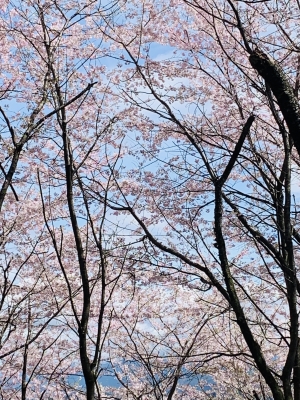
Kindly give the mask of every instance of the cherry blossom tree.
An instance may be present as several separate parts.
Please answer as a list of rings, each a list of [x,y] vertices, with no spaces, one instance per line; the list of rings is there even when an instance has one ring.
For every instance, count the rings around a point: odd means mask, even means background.
[[[297,2],[265,2],[227,1],[212,2],[195,1],[131,4],[126,11],[130,23],[111,24],[111,31],[106,34],[119,49],[120,58],[125,60],[127,67],[117,81],[122,98],[128,103],[128,119],[124,121],[128,131],[134,130],[136,137],[134,153],[137,157],[138,168],[130,170],[121,177],[115,176],[117,190],[107,203],[114,212],[129,213],[137,224],[136,234],[141,236],[150,247],[173,259],[173,269],[191,276],[191,268],[199,274],[198,281],[213,287],[220,293],[232,312],[231,320],[238,328],[259,374],[271,391],[274,399],[299,399],[299,347],[298,304],[299,284],[297,274],[299,239],[298,227],[299,105],[298,101],[299,73],[298,41],[297,37],[299,6]],[[152,48],[156,44],[168,47],[165,54],[156,55]],[[264,391],[253,389],[246,397],[261,398],[265,396]]]
[[[116,259],[108,272],[109,252],[119,242],[108,232],[104,233],[105,209],[95,210],[82,190],[84,181],[97,177],[93,164],[102,157],[99,167],[114,159],[109,153],[108,147],[114,148],[114,140],[111,134],[115,116],[109,107],[109,91],[103,65],[94,62],[94,56],[102,57],[101,33],[90,38],[87,33],[92,28],[91,17],[100,19],[116,12],[114,3],[103,5],[93,2],[72,3],[66,2],[28,2],[3,4],[1,20],[2,30],[6,41],[2,61],[2,118],[1,157],[2,185],[0,197],[2,262],[1,291],[1,385],[3,398],[94,398],[101,367],[103,343],[109,329],[112,313],[108,306],[120,278],[125,255]],[[109,178],[102,167],[99,183],[109,186]],[[90,93],[97,83],[97,90],[92,97]],[[120,136],[116,129],[115,137]],[[105,248],[105,241],[110,245]]]
[[[0,244],[1,248],[0,281],[0,393],[3,399],[192,399],[196,398],[245,399],[300,399],[298,295],[299,225],[299,62],[298,25],[300,7],[297,1],[180,0],[108,2],[92,1],[36,0],[13,2],[7,0],[1,4],[0,17],[2,46],[1,69]],[[106,375],[113,379],[113,385],[105,381]]]

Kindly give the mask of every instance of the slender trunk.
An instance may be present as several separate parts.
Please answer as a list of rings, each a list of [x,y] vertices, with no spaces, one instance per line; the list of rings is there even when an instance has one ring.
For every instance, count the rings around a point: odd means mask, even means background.
[[[220,186],[216,182],[215,195],[215,232],[221,266],[227,289],[230,299],[230,303],[236,315],[237,321],[245,340],[254,359],[258,369],[264,378],[271,390],[274,398],[274,400],[285,400],[282,392],[275,378],[267,365],[260,346],[254,338],[248,324],[235,289],[234,281],[232,277],[228,260],[225,243],[222,230],[222,216],[223,212],[222,199],[222,191]]]
[[[27,367],[28,349],[28,344],[26,344],[24,348],[23,361],[22,380],[22,385],[21,383],[22,389],[21,387],[22,394],[21,392],[22,400],[26,400],[27,382]]]

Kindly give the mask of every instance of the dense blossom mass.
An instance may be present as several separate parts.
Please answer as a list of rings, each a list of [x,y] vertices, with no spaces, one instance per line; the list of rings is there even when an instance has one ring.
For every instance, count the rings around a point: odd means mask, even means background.
[[[242,400],[300,400],[299,284],[300,238],[300,107],[298,98],[300,83],[300,4],[298,0],[116,0],[112,2],[96,0],[2,0],[0,7],[0,336],[0,399],[23,400],[107,399],[152,400],[238,399]]]

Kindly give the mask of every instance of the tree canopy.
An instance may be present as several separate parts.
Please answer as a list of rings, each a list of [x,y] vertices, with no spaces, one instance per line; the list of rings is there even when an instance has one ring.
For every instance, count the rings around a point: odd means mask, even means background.
[[[1,54],[0,61],[0,399],[71,399],[190,400],[195,399],[300,400],[299,284],[300,238],[300,110],[298,97],[300,82],[300,3],[296,0],[160,0],[102,2],[98,0],[4,0],[0,7]]]

